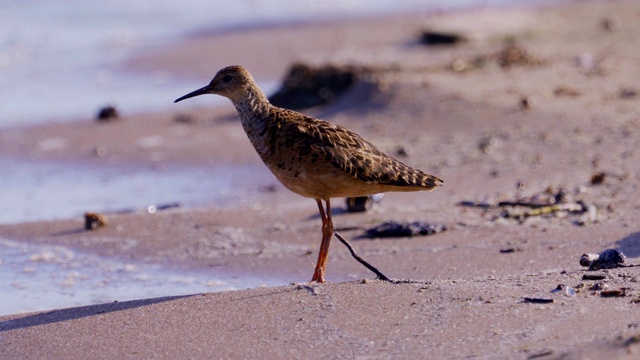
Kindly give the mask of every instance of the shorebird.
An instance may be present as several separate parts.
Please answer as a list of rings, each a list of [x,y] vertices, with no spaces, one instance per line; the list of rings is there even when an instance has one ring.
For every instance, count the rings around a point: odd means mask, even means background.
[[[375,146],[354,132],[341,126],[287,109],[273,106],[255,82],[251,74],[242,66],[229,66],[220,70],[209,84],[175,100],[177,102],[200,95],[213,94],[227,97],[236,108],[242,125],[250,141],[264,163],[284,186],[293,192],[316,200],[322,222],[322,241],[311,282],[324,283],[330,242],[333,234],[330,202],[331,198],[365,196],[382,192],[395,191],[401,192],[431,190],[443,184],[443,180],[411,167],[384,153]]]

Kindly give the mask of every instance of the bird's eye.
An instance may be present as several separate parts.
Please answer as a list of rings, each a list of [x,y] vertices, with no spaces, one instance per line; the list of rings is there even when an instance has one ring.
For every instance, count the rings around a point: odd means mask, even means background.
[[[227,75],[222,78],[223,82],[227,83],[231,81],[232,80],[232,76],[231,75]]]

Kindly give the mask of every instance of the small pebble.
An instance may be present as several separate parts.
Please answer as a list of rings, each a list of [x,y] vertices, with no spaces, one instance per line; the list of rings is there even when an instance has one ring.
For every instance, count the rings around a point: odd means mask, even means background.
[[[556,288],[551,291],[553,293],[563,293],[565,296],[572,297],[576,295],[576,290],[571,287],[567,286],[563,284],[559,284]]]
[[[396,149],[396,155],[400,157],[408,157],[412,154],[413,150],[410,146],[406,145],[402,146],[401,146]]]
[[[638,94],[638,92],[636,89],[630,88],[624,88],[620,90],[619,95],[620,98],[627,99],[635,98]]]
[[[358,197],[352,197],[346,198],[346,204],[348,212],[365,212],[371,209],[375,204],[380,203],[384,195],[385,194],[376,194],[368,196]]]
[[[620,28],[622,24],[621,20],[617,17],[607,17],[603,18],[600,24],[601,24],[602,29],[608,32],[612,32],[619,29]]]
[[[602,281],[599,281],[592,286],[588,289],[596,291],[608,289],[609,287],[609,286],[606,282]]]
[[[465,37],[461,35],[453,33],[448,33],[426,30],[422,34],[420,39],[420,43],[429,46],[449,46],[457,44],[466,41]]]
[[[194,117],[190,115],[186,114],[176,114],[173,119],[175,123],[182,123],[187,124],[194,123],[195,121]]]
[[[107,155],[108,153],[108,151],[106,147],[104,146],[96,146],[94,149],[94,154],[99,157],[103,157]]]
[[[99,111],[96,118],[99,121],[106,122],[118,119],[119,118],[119,114],[117,110],[114,106],[110,105],[102,108]]]
[[[598,185],[604,183],[606,177],[606,173],[600,172],[596,172],[598,173],[593,174],[590,180],[590,183],[593,185]]]
[[[535,104],[535,98],[531,97],[522,97],[520,100],[520,109],[523,111],[528,111],[532,109]]]

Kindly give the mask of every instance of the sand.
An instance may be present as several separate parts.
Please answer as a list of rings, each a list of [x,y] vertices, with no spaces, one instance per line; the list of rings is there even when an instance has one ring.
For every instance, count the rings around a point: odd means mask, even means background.
[[[156,213],[110,214],[108,227],[84,232],[82,218],[0,226],[0,236],[18,241],[64,245],[105,256],[163,264],[168,267],[222,271],[243,276],[286,278],[292,285],[131,301],[0,317],[1,358],[306,358],[320,356],[330,358],[636,358],[640,350],[640,275],[638,266],[589,271],[579,265],[580,255],[612,248],[625,252],[628,264],[640,264],[639,196],[640,164],[640,110],[639,3],[632,1],[598,2],[583,1],[550,7],[493,9],[439,15],[417,14],[211,33],[204,31],[177,44],[144,50],[123,64],[131,71],[152,73],[162,71],[207,82],[224,65],[243,64],[261,81],[279,80],[293,62],[366,66],[372,72],[335,103],[304,112],[351,128],[401,160],[444,179],[446,186],[429,193],[386,195],[380,205],[365,214],[345,213],[343,199],[333,200],[335,224],[360,255],[390,277],[414,282],[384,283],[350,257],[346,248],[336,240],[331,247],[326,284],[308,284],[321,238],[315,202],[290,193],[266,173],[238,194],[238,204],[194,209],[179,208]],[[228,104],[218,107],[194,107],[180,103],[174,110],[124,115],[119,121],[100,123],[90,119],[0,130],[0,152],[13,159],[70,163],[154,166],[185,164],[196,166],[261,165]],[[365,230],[389,220],[443,223],[449,229],[436,235],[407,238],[364,239]],[[590,211],[561,211],[539,217],[529,209],[496,206],[500,201],[541,200],[563,192],[564,203],[583,206]],[[428,48],[415,42],[423,28],[461,33],[468,41],[456,46]],[[510,40],[519,46],[505,64],[504,54]],[[66,146],[37,146],[53,138]],[[601,275],[603,280],[586,280],[583,275]],[[177,97],[195,89],[175,89]],[[162,140],[146,147],[149,136]],[[528,302],[526,298],[550,300],[546,303]],[[553,293],[560,283],[570,289]],[[190,118],[189,122],[175,121],[178,116]]]

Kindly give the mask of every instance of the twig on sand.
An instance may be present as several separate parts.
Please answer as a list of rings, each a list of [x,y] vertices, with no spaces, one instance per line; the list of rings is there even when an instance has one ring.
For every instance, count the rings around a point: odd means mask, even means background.
[[[356,254],[351,244],[338,233],[334,231],[334,234],[348,249],[354,259],[371,271],[376,274],[376,275],[379,280],[389,282],[395,284],[408,284],[406,283],[415,284],[425,284],[428,282],[409,280],[395,279],[391,279],[386,276],[382,273],[375,267],[367,262]]]
[[[378,270],[378,269],[371,265],[356,254],[353,248],[349,242],[342,237],[339,233],[335,232],[335,236],[347,247],[350,252],[352,256],[356,260],[368,269],[376,274],[379,279],[385,281],[392,281]]]

